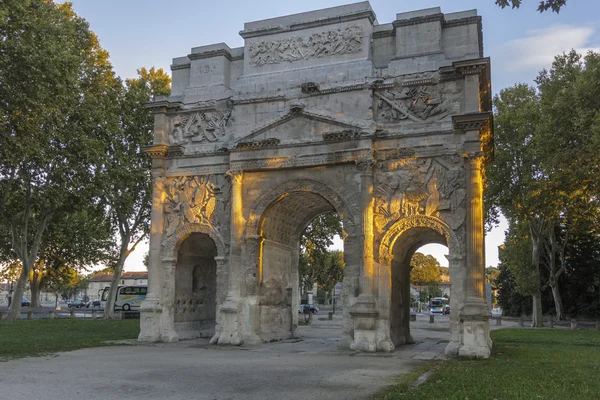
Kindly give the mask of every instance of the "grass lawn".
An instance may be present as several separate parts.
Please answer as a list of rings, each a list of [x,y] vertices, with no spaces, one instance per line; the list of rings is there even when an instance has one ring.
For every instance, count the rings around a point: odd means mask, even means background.
[[[377,397],[382,400],[405,399],[590,399],[600,398],[600,333],[592,331],[573,331],[557,329],[504,329],[491,332],[494,343],[492,358],[485,360],[451,360],[440,362],[432,362],[420,370],[399,378],[398,385]],[[433,375],[423,384],[412,390],[408,389],[410,383],[427,370],[434,370]]]
[[[10,359],[29,356],[38,356],[52,353],[106,345],[103,341],[138,338],[139,330],[139,320],[83,320],[61,319],[47,320],[40,320],[0,321],[0,361],[6,361]]]

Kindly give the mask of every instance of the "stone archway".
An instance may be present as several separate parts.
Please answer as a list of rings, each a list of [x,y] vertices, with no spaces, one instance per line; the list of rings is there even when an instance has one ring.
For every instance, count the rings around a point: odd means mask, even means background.
[[[213,344],[256,344],[292,333],[295,322],[288,312],[293,306],[292,260],[297,259],[297,235],[317,214],[334,210],[343,218],[345,233],[344,321],[340,347],[364,351],[391,351],[390,314],[392,263],[405,263],[412,247],[408,242],[416,237],[448,244],[453,288],[460,288],[462,302],[456,310],[448,354],[481,357],[490,356],[488,309],[484,299],[485,264],[483,218],[483,171],[494,155],[491,117],[490,60],[484,57],[481,36],[481,19],[473,10],[444,16],[439,8],[400,14],[389,24],[379,25],[369,5],[363,3],[254,22],[243,32],[245,46],[233,49],[224,44],[199,47],[173,61],[173,90],[170,97],[159,98],[150,106],[155,117],[153,144],[144,149],[152,158],[153,196],[149,272],[149,293],[142,307],[140,341],[176,340],[175,320],[176,294],[175,275],[178,253],[184,239],[194,232],[209,236],[217,250],[217,320]],[[275,330],[266,329],[268,319],[278,320]]]
[[[320,215],[337,211],[343,222],[345,230],[354,231],[354,218],[342,197],[325,183],[310,179],[298,179],[285,182],[267,191],[258,201],[252,212],[245,230],[245,240],[247,251],[245,281],[247,294],[257,296],[257,319],[255,323],[256,334],[263,341],[292,337],[298,324],[299,277],[298,270],[300,235],[311,221]],[[349,288],[355,283],[349,277],[358,272],[356,267],[350,266],[346,271],[344,281]]]
[[[218,315],[217,311],[224,298],[225,286],[224,281],[225,251],[224,244],[218,232],[206,224],[192,223],[180,225],[171,235],[166,235],[162,243],[163,254],[167,256],[162,258],[161,301],[163,308],[161,315],[161,336],[163,341],[169,342],[191,338],[212,336],[217,328],[218,320]],[[204,289],[195,293],[193,289],[194,270],[197,266],[201,271],[199,279],[203,279],[207,285]]]
[[[381,242],[379,250],[379,262],[385,266],[384,274],[389,282],[390,292],[389,310],[386,310],[389,321],[390,339],[394,346],[412,343],[414,342],[410,331],[410,274],[411,270],[410,261],[417,249],[426,244],[435,243],[448,246],[449,252],[451,283],[459,285],[458,278],[461,269],[466,267],[460,263],[463,254],[460,243],[451,228],[443,221],[434,217],[415,215],[397,221],[387,232]],[[458,288],[451,294],[451,309],[459,311],[464,302],[463,291]],[[458,337],[460,326],[454,322],[458,321],[458,313],[454,312],[451,316],[450,331],[450,338]]]

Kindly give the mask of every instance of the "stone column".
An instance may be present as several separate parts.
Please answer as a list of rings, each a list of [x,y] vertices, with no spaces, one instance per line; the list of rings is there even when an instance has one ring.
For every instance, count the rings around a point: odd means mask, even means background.
[[[243,335],[243,343],[249,345],[257,345],[263,343],[260,333],[260,324],[259,283],[262,278],[260,269],[262,245],[264,240],[262,236],[256,235],[250,235],[246,238],[244,262],[240,266],[240,279],[245,287],[243,311],[243,324],[244,328]]]
[[[377,351],[377,319],[379,315],[374,295],[374,253],[373,248],[374,234],[373,215],[374,189],[373,168],[375,161],[371,159],[367,159],[356,162],[361,170],[361,194],[362,216],[362,234],[356,244],[362,249],[362,269],[360,275],[360,286],[361,292],[350,311],[354,321],[354,339],[350,346],[354,350],[373,352]]]
[[[449,329],[450,327],[450,339],[445,351],[446,355],[453,357],[458,356],[462,341],[462,334],[461,311],[463,309],[466,299],[468,283],[467,271],[464,254],[454,254],[456,249],[450,248],[450,252],[447,258],[449,262],[450,281],[451,283]]]
[[[482,171],[483,153],[476,152],[465,155],[465,164],[467,184],[466,245],[466,267],[467,276],[466,299],[461,314],[461,320],[463,321],[462,344],[459,350],[459,356],[488,358],[491,352],[491,340],[489,334],[489,309],[484,297],[485,275],[484,231],[483,208],[483,192]]]
[[[162,296],[161,301],[162,305],[161,332],[161,340],[165,342],[173,342],[178,341],[179,337],[175,330],[175,321],[176,279],[175,271],[176,267],[177,259],[173,257],[164,257],[162,261]]]
[[[231,229],[230,246],[228,284],[228,290],[226,298],[220,309],[220,316],[221,322],[220,329],[211,340],[211,343],[239,345],[243,343],[243,337],[241,313],[241,302],[240,283],[243,268],[242,257],[242,251],[243,245],[242,241],[245,222],[243,215],[243,171],[228,171],[227,174],[231,182],[232,187],[231,194]]]
[[[411,300],[410,283],[410,276],[412,267],[409,262],[401,266],[401,284],[402,300],[403,308],[402,312],[403,314],[404,334],[405,344],[413,344],[414,340],[412,337],[410,330],[410,310],[412,299]]]
[[[161,273],[161,244],[164,227],[163,205],[164,195],[164,175],[165,171],[162,165],[165,160],[159,159],[154,159],[152,172],[153,184],[151,218],[149,241],[148,290],[147,296],[140,306],[140,333],[137,340],[144,342],[157,342],[160,338],[160,323],[162,308],[160,303],[161,289],[160,291]]]

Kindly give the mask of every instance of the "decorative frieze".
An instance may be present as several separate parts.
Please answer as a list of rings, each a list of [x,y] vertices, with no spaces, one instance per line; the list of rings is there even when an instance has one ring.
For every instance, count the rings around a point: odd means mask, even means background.
[[[258,67],[269,64],[275,64],[339,55],[356,53],[362,51],[363,31],[361,26],[354,25],[347,27],[321,32],[316,32],[309,36],[299,37],[292,37],[271,41],[266,41],[251,43],[248,48],[249,65]]]
[[[230,123],[233,107],[233,101],[227,100],[220,106],[215,102],[200,104],[201,110],[177,114],[173,117],[172,124],[173,128],[169,134],[169,144],[176,145],[199,142],[215,142],[223,139],[226,134],[226,128]]]

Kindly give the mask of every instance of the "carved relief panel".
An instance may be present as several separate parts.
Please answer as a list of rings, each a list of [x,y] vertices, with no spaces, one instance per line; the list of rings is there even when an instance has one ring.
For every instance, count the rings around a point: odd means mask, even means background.
[[[466,195],[464,170],[462,160],[457,156],[451,156],[432,158],[418,158],[413,156],[382,162],[376,174],[376,195],[374,220],[377,231],[382,232],[396,221],[404,217],[419,215],[437,217],[446,221],[452,229],[457,229],[463,224],[466,214],[466,207],[464,203]]]
[[[232,119],[233,103],[229,100],[221,102],[212,102],[199,104],[199,109],[189,112],[177,114],[172,119],[172,128],[169,134],[169,145],[181,145],[191,143],[214,142],[223,140],[227,135],[227,128],[231,123]]]
[[[229,214],[230,184],[221,176],[186,176],[168,178],[165,182],[165,200],[164,205],[165,229],[163,242],[169,239],[179,227],[188,224],[197,224],[204,225],[213,230],[222,238],[229,236]]]
[[[449,81],[441,82],[436,74],[429,74],[417,79],[407,80],[395,86],[375,91],[374,95],[376,102],[376,120],[381,123],[399,123],[405,121],[419,123],[440,121],[447,116],[460,113],[460,109],[462,98],[462,90],[460,86],[460,81]]]
[[[274,64],[339,55],[357,53],[362,50],[363,30],[361,26],[349,26],[349,27],[314,33],[309,36],[299,37],[293,37],[277,40],[252,43],[248,46],[249,64],[258,67],[268,64]]]

